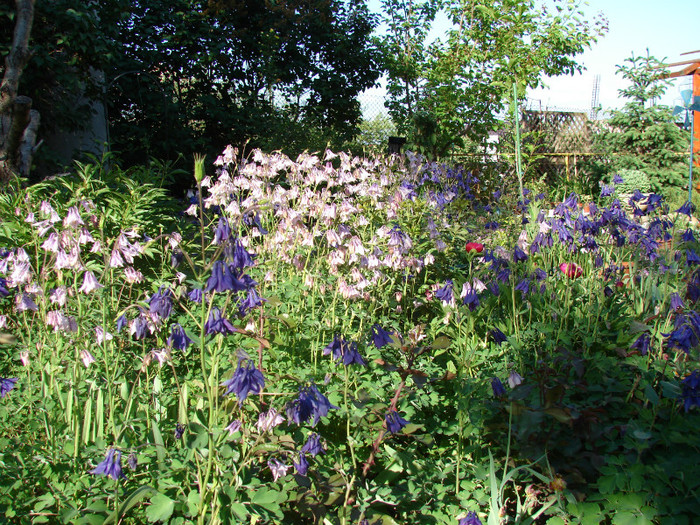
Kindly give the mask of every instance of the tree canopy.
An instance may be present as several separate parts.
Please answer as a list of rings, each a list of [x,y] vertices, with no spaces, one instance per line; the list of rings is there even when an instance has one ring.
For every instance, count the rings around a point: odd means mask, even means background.
[[[519,96],[523,96],[526,89],[541,85],[545,76],[573,73],[582,69],[575,57],[606,31],[606,21],[602,18],[587,21],[577,2],[550,1],[549,5],[533,0],[384,0],[385,20],[389,29],[383,41],[384,52],[391,58],[388,64],[391,114],[401,128],[411,133],[415,142],[429,153],[443,154],[466,138],[480,140],[495,126],[495,120],[512,98],[513,82],[517,83]],[[438,12],[444,13],[452,24],[445,39],[439,39],[430,43],[425,39]]]
[[[356,95],[376,82],[381,70],[380,55],[371,38],[376,22],[363,1],[327,0],[151,0],[147,1],[119,0],[38,0],[30,45],[33,54],[24,71],[20,91],[33,98],[34,106],[44,114],[45,130],[70,130],[85,122],[88,103],[82,109],[78,101],[103,100],[107,105],[111,146],[129,162],[142,162],[150,156],[168,158],[197,151],[219,151],[224,144],[246,142],[269,149],[316,147],[327,142],[351,139],[362,114]],[[11,35],[15,10],[4,6],[0,11],[3,34]],[[8,55],[10,41],[0,41],[1,59]]]

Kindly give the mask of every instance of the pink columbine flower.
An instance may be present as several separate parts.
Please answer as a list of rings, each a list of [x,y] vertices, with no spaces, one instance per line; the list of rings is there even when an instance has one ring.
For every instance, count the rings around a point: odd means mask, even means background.
[[[85,272],[83,284],[79,290],[79,291],[83,293],[88,294],[104,286],[99,283],[93,272],[89,270]]]
[[[273,408],[270,408],[269,411],[260,413],[257,424],[258,431],[262,434],[268,431],[284,422],[284,418]]]
[[[572,279],[580,277],[583,273],[583,269],[579,265],[575,263],[562,263],[559,267],[560,269],[567,277]]]
[[[113,339],[113,335],[105,330],[100,326],[96,326],[95,328],[96,338],[97,344],[100,345],[105,341],[111,340]]]
[[[84,225],[77,208],[73,206],[68,209],[67,214],[63,221],[64,228],[72,227],[73,228],[77,228]]]
[[[84,365],[87,368],[89,368],[90,364],[95,362],[96,360],[94,356],[87,350],[82,350],[80,355]]]
[[[19,356],[20,361],[21,361],[23,366],[25,367],[29,366],[30,363],[29,352],[25,350],[24,351],[20,351]]]

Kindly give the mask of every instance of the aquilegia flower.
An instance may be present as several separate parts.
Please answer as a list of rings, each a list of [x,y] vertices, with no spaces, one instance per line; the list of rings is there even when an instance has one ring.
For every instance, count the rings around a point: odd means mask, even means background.
[[[500,398],[506,395],[506,392],[504,386],[499,378],[493,377],[491,380],[491,385],[494,397]]]
[[[92,470],[88,472],[97,475],[105,475],[115,480],[127,477],[123,474],[120,462],[121,460],[121,452],[113,448],[110,448],[104,460],[100,463]]]
[[[316,425],[321,417],[325,417],[328,413],[330,409],[337,409],[338,407],[331,404],[326,396],[323,395],[314,384],[300,388],[298,398],[288,404],[286,411],[288,419],[294,422],[298,425],[302,425],[313,416],[312,426]]]
[[[444,305],[447,305],[451,303],[453,299],[453,280],[448,279],[443,287],[439,288],[435,293],[435,297],[440,300],[441,300]]]
[[[273,406],[268,411],[260,413],[258,417],[258,421],[256,425],[258,431],[262,434],[269,431],[273,428],[283,423],[284,419],[277,411]]]
[[[287,471],[290,467],[290,466],[284,464],[278,460],[273,458],[268,461],[268,465],[273,475],[274,482],[278,480],[277,479],[286,475]]]
[[[185,351],[184,350],[193,342],[186,334],[183,328],[180,324],[177,324],[172,327],[171,333],[167,340],[167,343],[170,347]]]
[[[398,433],[402,428],[406,426],[409,422],[404,419],[398,414],[396,410],[390,410],[385,416],[385,421],[387,429],[390,433]]]
[[[238,331],[227,318],[222,317],[220,309],[218,307],[214,307],[211,311],[210,315],[205,325],[205,333],[208,335],[218,333],[226,335],[227,334],[234,333]]]
[[[303,475],[301,476],[306,476],[309,466],[308,460],[306,459],[305,455],[302,451],[299,455],[299,462],[294,462],[294,467],[298,474]]]
[[[651,342],[651,338],[649,332],[643,332],[635,341],[630,348],[633,349],[638,350],[641,355],[643,356],[647,354],[650,348]]]
[[[375,323],[371,328],[371,334],[372,340],[376,348],[379,349],[393,342],[392,338],[390,333],[386,331],[379,325]]]
[[[325,450],[321,442],[321,438],[319,434],[315,433],[311,433],[308,438],[301,450],[301,452],[308,453],[314,457],[319,454],[325,454]]]
[[[491,340],[492,340],[499,345],[503,344],[502,343],[507,341],[507,337],[506,336],[500,329],[496,328],[495,328],[489,332],[489,336]]]
[[[240,406],[249,394],[257,394],[261,392],[265,385],[265,381],[261,372],[255,368],[254,362],[248,359],[245,367],[242,363],[247,360],[241,360],[238,365],[238,367],[233,376],[230,380],[224,381],[221,385],[227,387],[223,395],[227,395],[233,392],[237,397],[239,401]]]
[[[162,287],[149,299],[149,310],[151,314],[156,314],[159,318],[164,320],[169,317],[173,306],[172,293],[170,289]]]
[[[0,398],[2,398],[14,388],[18,378],[0,378]]]
[[[85,272],[84,277],[83,283],[79,290],[79,291],[83,293],[88,294],[104,286],[99,283],[93,272],[89,270]]]
[[[219,292],[244,290],[245,286],[236,277],[228,264],[218,259],[212,266],[212,273],[207,281],[206,290],[207,292],[214,291]]]
[[[483,525],[476,513],[470,510],[465,517],[459,520],[458,525]]]
[[[700,370],[696,369],[682,380],[682,388],[681,395],[685,411],[687,412],[694,406],[700,406]]]
[[[332,342],[323,349],[323,355],[327,355],[331,354],[334,360],[342,360],[344,365],[357,364],[362,366],[366,366],[366,364],[360,355],[357,349],[357,343],[348,341],[338,336],[335,336]]]

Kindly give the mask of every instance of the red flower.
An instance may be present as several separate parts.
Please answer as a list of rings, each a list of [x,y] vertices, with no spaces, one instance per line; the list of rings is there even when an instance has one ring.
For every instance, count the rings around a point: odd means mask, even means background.
[[[578,264],[574,263],[562,263],[559,267],[562,272],[569,278],[575,278],[579,277],[583,274],[583,270]]]
[[[465,247],[468,254],[469,253],[473,251],[477,253],[481,253],[484,249],[484,245],[480,243],[472,242],[468,242]]]

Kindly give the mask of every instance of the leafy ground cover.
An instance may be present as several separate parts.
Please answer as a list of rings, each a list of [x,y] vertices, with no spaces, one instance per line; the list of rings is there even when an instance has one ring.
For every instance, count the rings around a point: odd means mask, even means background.
[[[82,164],[72,175],[27,188],[12,187],[0,199],[1,286],[0,445],[0,516],[17,523],[526,523],[693,523],[698,520],[700,372],[698,368],[700,274],[697,238],[691,209],[669,210],[660,197],[637,192],[620,202],[611,183],[594,200],[571,194],[561,203],[528,192],[522,202],[503,188],[490,188],[461,169],[411,156],[364,159],[330,152],[291,158],[255,151],[245,157],[229,146],[214,164],[215,175],[205,177],[203,161],[195,162],[196,188],[185,206],[167,200],[165,193],[147,182],[148,170],[121,171]]]

